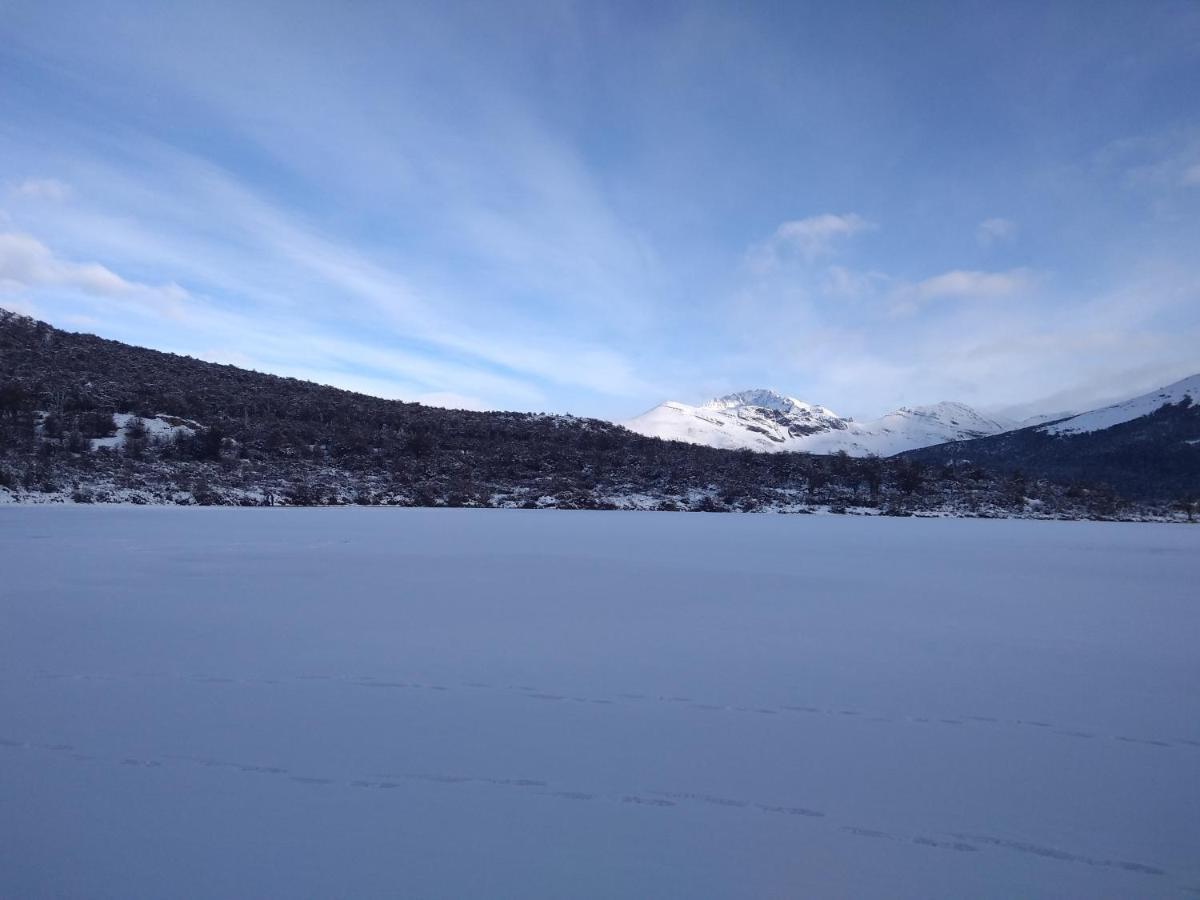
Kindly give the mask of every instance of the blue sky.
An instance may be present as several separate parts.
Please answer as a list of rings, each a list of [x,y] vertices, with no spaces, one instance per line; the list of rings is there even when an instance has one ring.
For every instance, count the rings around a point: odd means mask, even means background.
[[[79,331],[388,396],[446,405],[627,417],[668,398],[696,402],[729,390],[767,385],[859,418],[943,398],[1016,413],[1082,407],[1200,372],[1200,7],[1194,3],[682,3],[75,3],[0,1],[0,304]]]

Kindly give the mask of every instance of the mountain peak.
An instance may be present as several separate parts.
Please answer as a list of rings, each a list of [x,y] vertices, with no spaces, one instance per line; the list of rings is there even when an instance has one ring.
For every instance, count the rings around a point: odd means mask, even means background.
[[[819,411],[828,415],[834,415],[831,411],[824,407],[809,404],[771,389],[757,388],[732,393],[710,400],[703,405],[704,409],[725,410],[741,407],[755,407],[785,413],[796,411]]]

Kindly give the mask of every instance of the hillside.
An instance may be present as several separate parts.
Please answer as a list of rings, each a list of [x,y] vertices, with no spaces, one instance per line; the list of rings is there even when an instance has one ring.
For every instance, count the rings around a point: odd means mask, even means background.
[[[1194,501],[1200,494],[1200,376],[1193,377],[1118,404],[1052,422],[975,440],[954,442],[910,451],[903,457],[931,465],[983,466],[995,471],[1067,482],[1106,483],[1122,494],[1136,498],[1166,500],[1172,498]]]
[[[1169,514],[1165,507],[1131,506],[1102,488],[1015,479],[980,468],[930,467],[912,460],[737,452],[647,438],[605,421],[539,414],[455,411],[389,400],[131,346],[90,335],[66,332],[15,314],[0,311],[0,499],[30,502],[60,500],[263,505],[359,504],[796,511],[855,508],[867,512],[1003,515],[1094,516]]]

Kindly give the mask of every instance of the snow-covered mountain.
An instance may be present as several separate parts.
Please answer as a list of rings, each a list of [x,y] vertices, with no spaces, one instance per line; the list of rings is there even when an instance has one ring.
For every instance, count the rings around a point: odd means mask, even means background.
[[[1099,431],[1152,414],[1165,405],[1175,405],[1186,399],[1192,403],[1200,405],[1200,373],[1154,391],[1117,404],[1087,412],[1040,426],[1038,430],[1050,434],[1077,434]]]
[[[996,434],[1018,426],[1016,422],[988,417],[960,403],[944,402],[928,406],[904,407],[875,420],[862,423],[840,416],[826,407],[811,404],[768,390],[750,390],[722,396],[697,407],[671,400],[621,424],[642,435],[730,449],[748,449],[767,452],[790,451],[833,453],[843,450],[854,456],[873,454],[882,456],[954,440],[964,440]]]

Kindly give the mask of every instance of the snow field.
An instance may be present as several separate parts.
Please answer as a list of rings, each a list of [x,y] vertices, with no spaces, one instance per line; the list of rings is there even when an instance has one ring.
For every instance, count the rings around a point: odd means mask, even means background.
[[[1165,525],[484,510],[76,508],[0,508],[0,897],[482,896],[790,897],[795,896],[1170,897],[1200,887],[1200,603],[1200,529]]]

